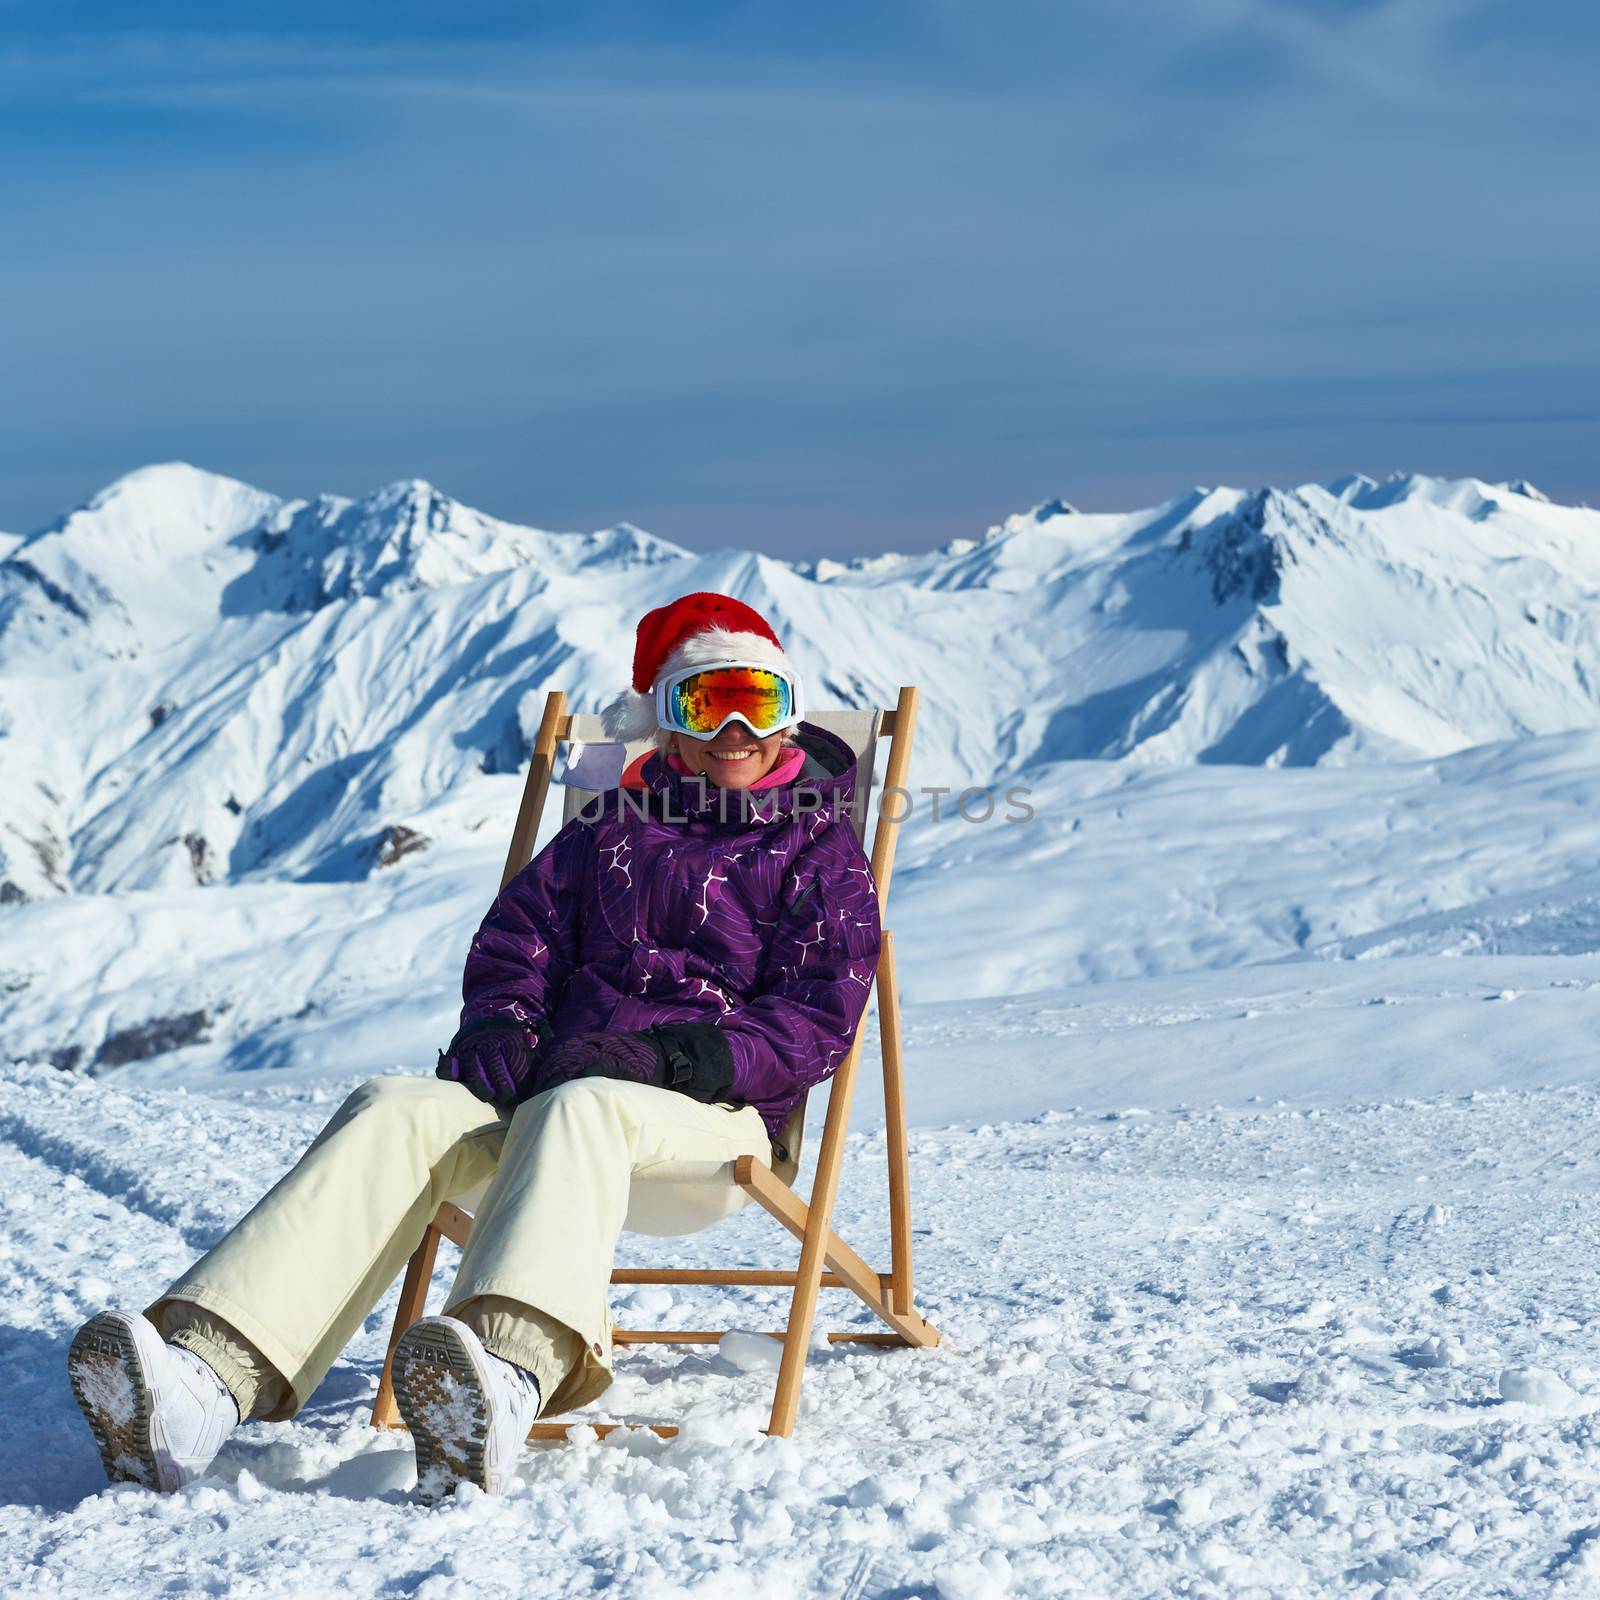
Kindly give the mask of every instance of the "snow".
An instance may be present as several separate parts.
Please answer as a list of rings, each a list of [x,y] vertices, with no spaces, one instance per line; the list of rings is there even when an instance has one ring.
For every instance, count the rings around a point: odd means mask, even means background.
[[[1357,958],[1360,969],[1378,955],[1565,954],[1600,947],[1600,815],[1589,802],[1600,734],[1584,732],[1465,752],[1438,762],[1271,772],[1245,768],[1164,769],[1113,763],[1057,763],[1033,791],[1028,826],[914,817],[896,869],[893,912],[907,999],[933,1006],[1271,961]],[[139,1055],[141,1031],[201,1018],[138,1068],[146,1076],[204,1085],[215,1071],[261,1068],[317,1074],[330,1059],[375,1073],[411,1057],[416,1038],[447,1037],[458,1002],[460,961],[502,863],[501,820],[516,813],[516,781],[500,779],[498,819],[486,800],[471,845],[453,845],[449,816],[414,818],[421,834],[444,841],[354,883],[244,881],[234,885],[56,897],[7,908],[0,952],[0,1025],[14,1054],[91,1066]],[[63,1009],[52,952],[71,949],[86,976],[71,1008]],[[1271,1009],[1271,996],[1239,994],[1238,1011]],[[1242,1019],[1255,1037],[1274,1032],[1267,1016]],[[1363,1001],[1372,997],[1365,972],[1349,980]]]
[[[133,1385],[119,1364],[107,1357],[87,1359],[83,1364],[82,1388],[90,1403],[114,1422],[125,1425],[132,1421],[135,1410]]]
[[[590,535],[515,528],[408,481],[360,498],[289,501],[186,467],[145,468],[0,556],[0,757],[10,778],[0,832],[0,1287],[9,1448],[0,1459],[0,1588],[9,1594],[212,1593],[866,1597],[1592,1595],[1600,1583],[1591,1494],[1600,1385],[1592,1264],[1600,1225],[1600,1092],[1592,1071],[1600,979],[1600,705],[1593,683],[1600,518],[1513,483],[1358,475],[1288,491],[1203,490],[1120,517],[1048,503],[935,552],[816,564],[681,550],[627,525]],[[777,1291],[618,1289],[622,1326],[731,1329],[716,1345],[624,1347],[616,1385],[585,1417],[678,1421],[676,1440],[632,1429],[524,1451],[509,1495],[421,1503],[407,1440],[365,1426],[398,1290],[392,1288],[297,1420],[236,1431],[206,1479],[172,1497],[107,1485],[64,1378],[67,1343],[93,1310],[145,1304],[252,1205],[363,1077],[426,1068],[453,1023],[461,954],[494,885],[544,687],[592,710],[619,688],[618,645],[642,610],[688,588],[733,587],[770,615],[827,702],[924,689],[913,782],[950,785],[939,816],[919,793],[892,895],[905,1005],[918,1305],[944,1336],[933,1352],[814,1344],[794,1438],[764,1436],[785,1301]],[[839,1199],[839,1231],[887,1266],[883,1107],[872,1018]],[[794,1244],[751,1209],[684,1241],[624,1236],[619,1265],[787,1265]],[[870,1313],[828,1293],[818,1326],[870,1332]],[[969,786],[993,791],[994,816],[964,821],[955,800]],[[429,1303],[441,1305],[456,1255],[444,1248]],[[1015,788],[1032,819],[1004,820]]]
[[[1501,1398],[1508,1402],[1526,1405],[1536,1410],[1564,1414],[1578,1407],[1581,1399],[1558,1374],[1541,1368],[1508,1368],[1500,1374],[1498,1387]]]
[[[364,1427],[395,1296],[391,1292],[299,1420],[237,1431],[207,1480],[172,1499],[98,1484],[98,1460],[61,1381],[67,1340],[111,1280],[137,1300],[213,1239],[325,1119],[347,1081],[242,1080],[200,1093],[14,1066],[0,1078],[5,1192],[42,1198],[4,1216],[12,1448],[0,1472],[0,1567],[23,1592],[73,1592],[90,1571],[107,1592],[143,1591],[161,1574],[248,1591],[379,1593],[462,1584],[474,1594],[713,1593],[738,1581],[790,1594],[941,1594],[986,1573],[997,1594],[1157,1594],[1209,1572],[1222,1593],[1377,1595],[1453,1580],[1477,1592],[1583,1592],[1593,1573],[1563,1555],[1586,1521],[1600,1366],[1590,1311],[1600,1096],[1571,1060],[1564,1088],[1526,1064],[1492,1089],[1347,1079],[1341,1062],[1423,1060],[1436,1046],[1436,1019],[1424,1003],[1383,1009],[1349,1004],[1330,1059],[1267,1103],[1194,1078],[1203,1022],[1131,1030],[1110,1010],[1075,1037],[1057,1109],[1015,1116],[941,1120],[957,1091],[929,1096],[911,1050],[919,1295],[946,1340],[936,1352],[813,1350],[796,1438],[761,1435],[780,1300],[766,1291],[618,1294],[624,1324],[733,1327],[721,1346],[628,1350],[599,1414],[689,1420],[678,1441],[635,1435],[525,1451],[511,1495],[428,1510],[409,1498],[414,1472],[402,1439]],[[787,1253],[764,1216],[748,1213],[681,1243],[625,1237],[622,1264],[764,1264]],[[855,1119],[841,1201],[841,1231],[875,1255],[884,1249],[881,1122],[868,1099]],[[1190,1084],[1142,1117],[1107,1116],[1095,1064],[1131,1045],[1154,1084]],[[1518,981],[1557,1000],[1600,980],[1600,958],[1539,958]],[[1319,1038],[1340,964],[1306,965],[1297,1032]],[[1505,1010],[1467,1082],[1513,1056]],[[995,1045],[972,1037],[959,1064],[968,1085],[994,1071]],[[1240,975],[1214,972],[1194,981],[1220,1014]],[[826,1301],[827,1327],[868,1328],[854,1304]]]

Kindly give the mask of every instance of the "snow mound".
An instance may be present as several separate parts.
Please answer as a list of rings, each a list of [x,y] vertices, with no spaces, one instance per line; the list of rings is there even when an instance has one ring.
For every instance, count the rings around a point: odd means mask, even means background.
[[[1501,1398],[1509,1402],[1525,1405],[1535,1410],[1564,1416],[1582,1404],[1576,1392],[1555,1372],[1535,1367],[1506,1368],[1499,1375],[1498,1388]]]
[[[1329,958],[1373,959],[1393,956],[1560,955],[1600,951],[1600,876],[1589,871],[1544,889],[1502,895],[1407,919],[1356,937],[1332,941],[1316,950],[1317,955]]]

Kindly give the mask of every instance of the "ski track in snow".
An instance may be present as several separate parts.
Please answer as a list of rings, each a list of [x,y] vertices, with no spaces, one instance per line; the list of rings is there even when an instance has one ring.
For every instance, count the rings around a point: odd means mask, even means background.
[[[795,1439],[761,1435],[773,1372],[745,1349],[625,1350],[617,1384],[594,1414],[685,1422],[676,1442],[635,1435],[525,1451],[512,1494],[419,1505],[407,1440],[365,1427],[394,1298],[391,1291],[300,1419],[236,1432],[206,1480],[174,1497],[107,1486],[63,1375],[72,1330],[101,1303],[144,1304],[265,1187],[331,1112],[349,1082],[181,1094],[17,1066],[0,1074],[9,1448],[0,1469],[0,1577],[8,1594],[144,1593],[510,1595],[848,1595],[896,1600],[1023,1595],[1592,1595],[1600,1585],[1599,1355],[1593,1320],[1600,1093],[1585,1085],[1323,1104],[1043,1113],[1025,1121],[917,1129],[913,1142],[919,1302],[945,1336],[937,1352],[813,1350]],[[782,1318],[779,1295],[643,1289],[616,1299],[623,1325],[772,1327]],[[621,1261],[773,1263],[793,1253],[764,1215],[749,1212],[673,1248],[625,1236]],[[877,1189],[882,1132],[852,1135],[840,1230],[874,1260],[886,1251]],[[870,1327],[848,1295],[828,1293],[819,1326]]]

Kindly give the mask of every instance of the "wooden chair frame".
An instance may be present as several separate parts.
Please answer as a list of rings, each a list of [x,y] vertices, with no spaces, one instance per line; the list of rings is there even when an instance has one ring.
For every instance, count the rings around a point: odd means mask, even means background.
[[[865,1011],[846,1058],[834,1073],[810,1201],[805,1201],[765,1163],[747,1156],[735,1162],[734,1180],[801,1243],[799,1262],[793,1270],[614,1269],[611,1283],[788,1287],[793,1291],[786,1327],[768,1335],[784,1343],[768,1434],[790,1436],[795,1426],[805,1362],[822,1288],[849,1288],[888,1326],[888,1333],[832,1332],[830,1342],[929,1348],[941,1337],[914,1309],[908,1147],[900,1021],[893,934],[885,925],[875,979],[884,1085],[891,1265],[887,1273],[873,1270],[831,1227],[864,1032]],[[465,1246],[473,1220],[461,1207],[448,1202],[441,1206],[408,1264],[372,1416],[373,1427],[402,1427],[393,1393],[392,1362],[399,1337],[423,1312],[440,1238]],[[883,803],[892,792],[903,803],[917,708],[917,689],[901,687],[895,707],[881,711],[877,734],[891,739],[870,857],[882,916],[886,911],[899,825],[910,807],[891,817]],[[557,746],[571,737],[572,722],[562,690],[548,693],[501,882],[502,887],[529,862],[551,782]],[[719,1341],[726,1331],[614,1331],[613,1346],[655,1343],[707,1344]],[[573,1422],[535,1422],[529,1439],[564,1439]],[[676,1426],[648,1424],[661,1437],[676,1436]],[[628,1424],[594,1424],[601,1435]]]

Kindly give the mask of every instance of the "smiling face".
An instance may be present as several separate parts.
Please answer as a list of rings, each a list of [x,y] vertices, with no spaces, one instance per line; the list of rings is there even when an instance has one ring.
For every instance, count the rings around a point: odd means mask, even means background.
[[[710,741],[697,740],[680,733],[673,735],[673,748],[691,771],[704,774],[711,782],[724,789],[746,789],[770,772],[782,754],[784,735],[782,731],[760,738],[738,721],[731,721]]]

